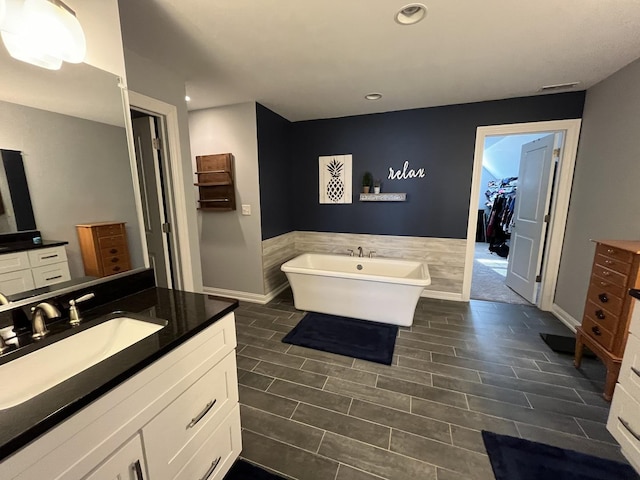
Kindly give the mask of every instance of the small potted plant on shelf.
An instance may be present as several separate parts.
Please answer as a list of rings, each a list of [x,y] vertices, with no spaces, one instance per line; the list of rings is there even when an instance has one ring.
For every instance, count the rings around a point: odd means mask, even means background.
[[[373,178],[371,173],[367,171],[367,172],[364,173],[363,178],[362,184],[363,188],[363,193],[369,193],[371,187],[373,182]]]
[[[374,188],[374,194],[379,194],[380,192],[381,185],[381,181],[380,179],[376,179],[374,182],[373,186]]]

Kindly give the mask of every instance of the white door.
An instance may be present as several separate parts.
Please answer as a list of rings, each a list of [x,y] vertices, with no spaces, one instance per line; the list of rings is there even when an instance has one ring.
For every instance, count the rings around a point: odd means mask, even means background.
[[[171,273],[169,269],[168,244],[166,233],[162,231],[166,220],[162,201],[163,195],[158,149],[154,142],[157,142],[154,117],[149,116],[133,119],[133,130],[142,204],[144,224],[150,264],[155,272],[157,286],[164,287],[170,287]]]
[[[517,192],[513,217],[514,226],[511,233],[511,239],[506,280],[506,285],[530,302],[535,304],[536,298],[536,279],[541,263],[544,244],[543,240],[546,228],[545,216],[548,212],[549,208],[553,178],[552,173],[554,165],[553,156],[555,134],[551,134],[545,137],[523,145],[520,160]]]

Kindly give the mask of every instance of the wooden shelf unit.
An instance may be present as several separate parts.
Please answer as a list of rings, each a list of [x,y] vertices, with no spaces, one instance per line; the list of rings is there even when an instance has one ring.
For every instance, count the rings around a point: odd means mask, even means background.
[[[197,170],[196,173],[198,180],[194,185],[198,187],[199,191],[199,210],[212,211],[231,211],[236,210],[236,204],[233,165],[233,155],[230,153],[205,155],[196,157]]]

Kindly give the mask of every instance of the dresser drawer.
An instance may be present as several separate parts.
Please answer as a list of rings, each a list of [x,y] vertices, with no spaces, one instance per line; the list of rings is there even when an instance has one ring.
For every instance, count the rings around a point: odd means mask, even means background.
[[[96,234],[98,238],[110,236],[121,235],[124,233],[124,224],[115,224],[100,226],[95,227]]]
[[[624,275],[628,275],[631,269],[631,263],[624,262],[622,261],[601,255],[596,255],[595,260],[595,264],[608,268]]]
[[[614,335],[603,327],[598,324],[593,320],[587,316],[585,316],[582,323],[582,327],[585,333],[591,338],[601,345],[607,350],[611,350],[613,346],[614,340]]]
[[[4,273],[13,272],[30,268],[29,257],[27,252],[17,252],[15,253],[9,253],[0,255],[0,274]],[[3,293],[8,294],[4,290]]]
[[[129,254],[127,246],[124,243],[124,237],[119,237],[122,238],[123,243],[117,244],[100,250],[100,254],[102,258],[105,258],[113,256],[118,256],[116,255],[122,256],[124,255],[128,257]]]
[[[617,285],[613,283],[608,279],[601,277],[597,276],[596,272],[594,272],[591,278],[591,285],[596,285],[604,291],[622,299],[627,294],[627,290],[626,285]]]
[[[197,452],[172,480],[191,480],[195,479],[222,480],[242,450],[241,428],[239,406],[237,404],[222,423],[200,446]],[[160,477],[168,479],[172,477]]]
[[[102,263],[104,268],[108,268],[114,265],[122,265],[129,262],[129,258],[128,255],[115,255],[111,256],[102,257]]]
[[[607,428],[620,445],[625,455],[633,464],[638,465],[640,462],[640,415],[637,414],[640,410],[640,405],[626,390],[621,384],[617,384],[614,393],[607,424]]]
[[[143,434],[151,478],[162,478],[173,479],[200,447],[205,440],[214,432],[219,424],[238,403],[237,376],[235,354],[233,350],[219,363],[208,371],[143,428]]]
[[[62,246],[61,246],[59,247],[31,250],[28,253],[31,267],[38,267],[67,261],[66,249]]]
[[[625,287],[627,284],[628,276],[620,273],[613,270],[594,263],[592,273],[598,277],[602,278],[606,282],[622,287]]]
[[[591,320],[602,329],[603,328],[611,332],[616,332],[620,321],[620,317],[597,305],[590,300],[586,303],[584,315]]]
[[[67,261],[60,263],[33,268],[32,272],[36,288],[39,288],[59,283],[70,280],[70,273]]]
[[[598,284],[602,283],[594,279],[591,283],[588,291],[587,298],[595,304],[604,308],[617,315],[621,312],[624,303],[621,297],[617,296],[613,293],[611,288],[603,288]],[[621,287],[616,287],[616,293],[618,293]]]
[[[0,274],[0,292],[6,295],[10,295],[34,289],[35,287],[34,281],[31,269],[26,269],[13,272],[4,273]]]
[[[124,235],[117,235],[113,236],[98,238],[98,245],[100,250],[116,247],[126,247],[126,240]]]
[[[130,264],[127,258],[117,263],[103,263],[103,267],[104,275],[106,276],[124,272],[130,270]]]
[[[632,263],[633,259],[633,253],[629,251],[625,250],[618,249],[607,245],[601,244],[597,244],[596,249],[596,256],[601,255],[627,263]]]
[[[618,381],[633,398],[640,400],[640,339],[634,335],[629,335],[626,345]]]

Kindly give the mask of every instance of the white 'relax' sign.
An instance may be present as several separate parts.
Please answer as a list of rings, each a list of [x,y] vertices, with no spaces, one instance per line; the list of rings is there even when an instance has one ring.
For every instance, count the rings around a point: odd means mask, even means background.
[[[401,180],[417,178],[425,178],[426,174],[424,168],[420,168],[416,170],[409,168],[409,162],[405,161],[402,169],[395,170],[391,167],[389,167],[389,171],[388,180]]]
[[[352,154],[348,155],[343,155],[323,156],[319,157],[319,202],[322,204],[352,204]]]

